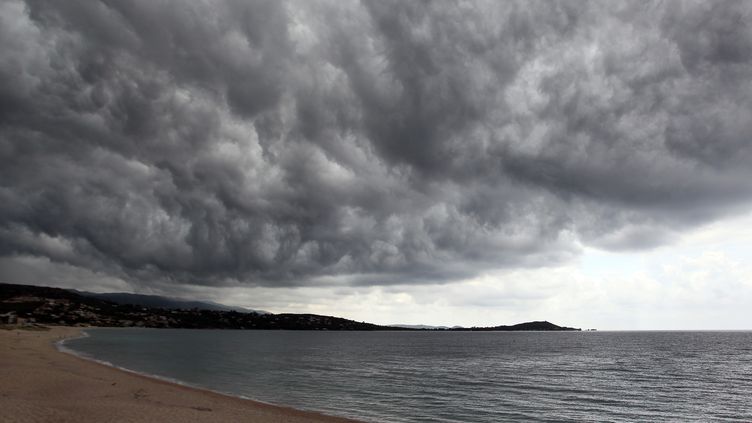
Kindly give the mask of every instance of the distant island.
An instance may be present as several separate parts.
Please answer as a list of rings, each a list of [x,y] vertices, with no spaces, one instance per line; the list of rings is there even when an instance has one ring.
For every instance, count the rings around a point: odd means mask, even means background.
[[[505,325],[489,327],[454,328],[445,329],[452,331],[460,330],[465,331],[579,331],[582,329],[576,328],[564,327],[545,321],[535,321],[522,323],[509,326]]]
[[[580,329],[559,326],[546,321],[527,322],[509,326],[471,327],[434,327],[386,326],[329,316],[287,313],[275,314],[262,311],[234,308],[211,302],[187,301],[158,296],[116,293],[110,294],[96,294],[58,288],[10,284],[0,284],[0,324],[89,326],[108,327],[184,328],[207,329],[235,329],[372,331],[381,330],[417,331],[424,330],[449,331],[579,331]]]

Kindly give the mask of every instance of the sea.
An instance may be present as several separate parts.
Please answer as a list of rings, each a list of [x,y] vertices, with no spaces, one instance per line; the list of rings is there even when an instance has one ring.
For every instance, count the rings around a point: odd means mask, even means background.
[[[371,332],[148,329],[121,329],[99,328],[85,331],[88,336],[66,341],[62,348],[114,366],[176,382],[241,397],[372,422],[629,422],[752,421],[752,332],[504,332],[384,331]]]

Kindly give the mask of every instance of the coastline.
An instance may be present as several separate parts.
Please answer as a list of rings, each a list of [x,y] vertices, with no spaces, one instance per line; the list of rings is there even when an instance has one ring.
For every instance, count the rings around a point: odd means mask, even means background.
[[[58,349],[57,344],[63,340],[81,336],[83,329],[75,327],[52,327],[47,331],[9,329],[0,331],[0,407],[3,411],[3,422],[21,423],[42,421],[75,422],[123,421],[134,422],[184,421],[189,422],[291,422],[323,422],[358,423],[354,420],[270,404],[185,385],[119,368]]]

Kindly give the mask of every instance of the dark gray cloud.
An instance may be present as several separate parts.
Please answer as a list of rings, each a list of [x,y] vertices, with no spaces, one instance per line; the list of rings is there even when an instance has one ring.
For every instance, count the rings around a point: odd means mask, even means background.
[[[494,267],[545,266],[572,258],[584,244],[610,249],[640,249],[670,242],[677,232],[744,209],[752,198],[752,62],[752,31],[747,24],[752,6],[745,2],[466,2],[92,1],[7,0],[0,9],[0,256],[40,260],[137,284],[267,285],[423,283],[458,280]]]

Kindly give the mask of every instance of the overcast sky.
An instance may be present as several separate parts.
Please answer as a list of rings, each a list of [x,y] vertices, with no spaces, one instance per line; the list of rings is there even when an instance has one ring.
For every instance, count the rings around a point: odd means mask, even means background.
[[[277,312],[313,312],[381,323],[488,325],[539,319],[572,326],[624,329],[750,328],[752,302],[752,29],[751,2],[363,1],[184,1],[4,0],[0,10],[0,281],[69,287],[97,291],[124,291],[209,299]]]

